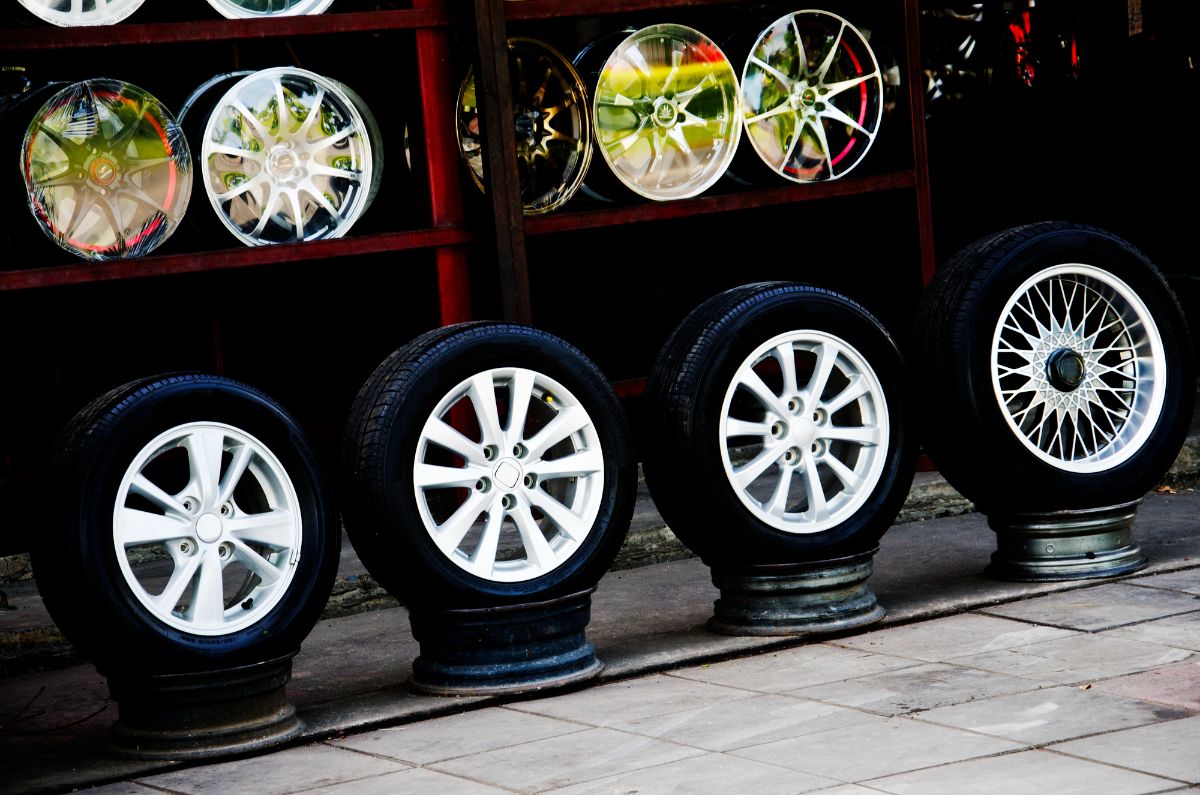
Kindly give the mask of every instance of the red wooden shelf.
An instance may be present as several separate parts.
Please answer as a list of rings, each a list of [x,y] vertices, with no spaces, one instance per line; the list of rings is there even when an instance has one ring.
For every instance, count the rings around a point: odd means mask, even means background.
[[[588,16],[597,16],[648,11],[732,4],[735,0],[522,0],[522,2],[505,3],[505,17],[509,20],[525,20]]]

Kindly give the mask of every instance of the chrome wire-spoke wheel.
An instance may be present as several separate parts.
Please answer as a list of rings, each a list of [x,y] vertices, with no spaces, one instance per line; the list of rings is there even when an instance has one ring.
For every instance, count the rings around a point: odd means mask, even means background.
[[[518,165],[523,209],[526,215],[544,214],[562,206],[580,189],[590,161],[592,134],[586,90],[580,77],[568,60],[552,47],[533,39],[513,38],[508,41]],[[472,70],[464,81],[459,93],[457,129],[460,152],[477,186],[484,190],[483,156],[475,78]]]
[[[844,176],[862,161],[877,136],[883,110],[883,76],[874,54],[862,33],[844,18],[824,11],[804,10],[784,16],[761,34],[744,68],[741,86],[742,111],[748,136],[757,153],[768,166],[787,179],[801,183],[830,180]]]
[[[78,82],[60,91],[41,108],[27,130],[22,147],[22,170],[32,212],[41,227],[59,246],[82,258],[93,260],[138,257],[149,253],[168,239],[184,216],[191,193],[191,157],[187,142],[170,112],[154,97],[137,87],[116,80],[96,79]]]
[[[193,422],[171,428],[145,445],[130,464],[119,486],[113,517],[113,541],[120,570],[134,597],[156,618],[175,629],[201,636],[228,635],[250,626],[268,614],[288,590],[301,555],[302,527],[301,508],[297,493],[283,465],[266,445],[247,433],[229,425],[212,422]]]
[[[132,14],[143,4],[144,0],[19,0],[22,6],[43,20],[62,27],[109,25],[118,23]]]
[[[1061,470],[1078,473],[1100,472],[1116,467],[1137,453],[1152,433],[1162,412],[1166,388],[1163,339],[1146,304],[1127,283],[1102,269],[1082,264],[1065,264],[1039,271],[1020,285],[1004,307],[991,344],[992,384],[1006,421],[1021,443],[1040,459]]]
[[[424,528],[442,555],[467,572],[490,582],[521,582],[547,575],[569,560],[593,531],[604,494],[604,455],[596,425],[576,396],[560,383],[542,373],[525,368],[502,368],[483,371],[461,382],[443,397],[423,426],[417,446],[413,474],[416,503]]]
[[[220,100],[208,121],[201,152],[204,186],[212,206],[226,227],[245,245],[258,245],[337,238],[346,234],[370,204],[378,184],[379,144],[366,111],[348,90],[335,81],[299,68],[281,67],[259,71],[237,82]]]
[[[331,6],[334,0],[209,0],[210,4],[225,18],[256,18],[276,16],[321,14]]]
[[[840,524],[858,511],[876,489],[888,458],[889,416],[882,384],[865,358],[846,341],[823,331],[799,330],[781,334],[761,344],[741,363],[725,393],[720,422],[720,449],[725,473],[737,497],[756,518],[773,528],[795,534],[818,533]]]
[[[742,129],[739,106],[737,75],[719,47],[702,33],[681,25],[654,25],[632,34],[614,51],[601,72],[595,94],[593,112],[598,149],[617,177],[634,192],[653,200],[685,199],[702,193],[724,175],[737,148]]]

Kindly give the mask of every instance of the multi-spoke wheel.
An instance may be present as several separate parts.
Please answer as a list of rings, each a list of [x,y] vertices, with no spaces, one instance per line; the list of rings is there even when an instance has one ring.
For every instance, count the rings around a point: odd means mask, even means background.
[[[127,660],[148,669],[199,667],[214,661],[232,662],[294,650],[316,620],[331,587],[338,556],[337,533],[312,454],[292,420],[267,397],[235,382],[211,376],[173,376],[134,382],[101,397],[77,416],[62,438],[53,470],[57,520],[35,552],[35,569],[49,608],[68,636],[99,662]]]
[[[1163,475],[1180,447],[1191,413],[1191,361],[1186,326],[1176,300],[1154,267],[1128,244],[1100,230],[1063,224],[1036,224],[986,238],[955,257],[939,274],[923,312],[919,335],[924,357],[927,442],[941,470],[964,494],[989,508],[1010,511],[1092,507],[1138,498]]]
[[[380,582],[409,603],[443,607],[522,601],[562,594],[594,585],[613,559],[627,529],[637,475],[620,406],[603,376],[581,353],[559,339],[523,326],[477,323],[433,331],[396,352],[376,371],[357,399],[347,428],[344,463],[346,528],[365,565]]]
[[[549,46],[533,39],[513,38],[508,41],[519,174],[523,207],[526,215],[544,214],[562,206],[579,190],[591,159],[592,128],[587,103],[587,92],[579,76],[566,58]],[[472,70],[464,81],[458,97],[458,133],[459,149],[477,186],[484,190],[483,156],[475,78]]]
[[[597,146],[616,176],[632,191],[652,200],[676,200],[698,195],[713,185],[727,171],[742,132],[736,73],[719,47],[700,32],[680,25],[655,25],[633,33],[611,54],[598,79],[593,103]]]
[[[909,410],[904,371],[896,346],[877,320],[856,304],[828,291],[786,283],[767,283],[737,288],[711,299],[689,315],[671,337],[657,361],[647,389],[646,479],[656,503],[671,528],[707,562],[754,564],[788,563],[872,549],[900,508],[915,468],[915,436],[907,429]]]
[[[144,256],[169,239],[184,215],[190,196],[192,171],[189,147],[174,118],[153,96],[130,84],[102,79],[78,82],[57,93],[41,108],[27,130],[22,147],[22,169],[31,208],[40,226],[59,246],[84,259],[98,260]]]
[[[55,25],[62,26],[87,26],[116,24],[129,16],[143,4],[144,0],[19,0],[20,4],[40,18]]]
[[[276,16],[320,14],[330,7],[334,0],[209,0],[210,4],[225,18],[258,18]]]
[[[797,182],[825,181],[843,176],[861,162],[876,138],[883,111],[884,79],[874,54],[861,32],[844,18],[824,11],[806,10],[786,15],[761,34],[746,63],[741,84],[742,110],[749,139],[764,163],[783,176]]]
[[[373,119],[359,97],[338,82],[299,68],[281,67],[260,71],[243,78],[226,92],[209,118],[201,149],[202,178],[209,200],[221,221],[243,244],[254,245],[336,238],[345,235],[372,202],[382,174],[382,143]]]

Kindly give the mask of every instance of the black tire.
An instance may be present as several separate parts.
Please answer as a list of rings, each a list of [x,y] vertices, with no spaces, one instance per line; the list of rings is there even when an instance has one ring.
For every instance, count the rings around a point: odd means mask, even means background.
[[[904,503],[915,470],[916,440],[911,431],[909,385],[898,348],[883,326],[862,307],[836,293],[790,282],[745,285],[714,297],[690,313],[671,336],[659,356],[647,386],[645,476],[657,507],[672,530],[708,564],[729,567],[809,562],[874,549]],[[758,481],[742,487],[734,484],[724,456],[734,457],[723,436],[724,402],[739,368],[767,343],[784,334],[833,337],[850,348],[873,372],[889,421],[874,452],[834,447],[824,436],[816,442],[823,460],[864,467],[870,474],[864,499],[855,501],[842,487],[832,486],[832,499],[843,501],[823,521],[806,496],[803,505],[781,488],[785,502],[775,514],[749,493]],[[797,414],[773,425],[791,428],[837,397],[837,384],[829,377],[826,401],[784,407]],[[866,397],[819,420],[829,425],[843,425],[857,418],[867,425],[865,402],[875,405],[875,397]],[[774,461],[764,475],[778,471],[781,483],[788,462],[782,449],[767,456],[764,435],[759,453]],[[823,492],[830,487],[830,462],[812,465]],[[769,387],[786,402],[787,393],[782,381]],[[730,390],[730,417],[735,411],[733,402],[744,389]],[[794,363],[804,363],[804,355],[793,347]],[[760,399],[753,410],[769,417]],[[792,488],[806,477],[791,473]]]
[[[159,673],[199,671],[251,663],[294,652],[318,619],[332,588],[339,557],[339,535],[334,508],[327,494],[314,455],[299,428],[280,406],[261,392],[223,377],[195,374],[148,377],[117,388],[90,403],[66,426],[57,443],[46,489],[55,517],[36,537],[33,553],[34,573],[48,610],[67,638],[104,671]],[[191,458],[164,463],[146,447],[161,437],[198,423],[226,426],[275,458],[251,456],[245,473],[233,481],[226,503],[230,516],[250,517],[252,503],[264,499],[265,511],[276,507],[265,491],[255,491],[267,471],[285,474],[277,483],[290,483],[298,525],[291,523],[291,553],[248,542],[286,577],[278,588],[257,589],[263,576],[246,574],[240,592],[221,591],[231,630],[188,631],[187,608],[156,613],[145,601],[156,594],[126,570],[125,544],[118,551],[116,510],[133,507],[151,514],[126,483],[134,465],[148,455],[146,466],[159,466],[154,482],[179,501],[192,484],[170,467],[190,467]],[[197,556],[219,546],[222,559],[233,542],[203,546],[189,535]],[[233,451],[223,449],[219,473],[230,474]],[[157,545],[174,560],[179,548],[170,542]],[[200,568],[187,584],[199,591]],[[184,490],[176,493],[166,483],[174,482]]]
[[[406,604],[442,608],[490,606],[553,598],[593,586],[612,563],[628,529],[636,486],[636,466],[622,407],[602,373],[577,349],[552,335],[527,327],[505,323],[475,322],[431,331],[396,351],[376,370],[356,398],[345,432],[342,469],[343,515],[348,535],[372,576]],[[484,560],[482,532],[465,538],[443,553],[432,538],[433,525],[444,528],[450,516],[470,499],[489,500],[469,520],[493,509],[492,499],[542,500],[547,489],[522,482],[533,469],[547,462],[526,447],[523,461],[494,449],[482,465],[488,441],[477,428],[471,433],[471,458],[444,460],[449,450],[422,441],[425,424],[439,422],[439,405],[450,399],[464,408],[473,404],[457,391],[471,377],[504,368],[519,368],[556,381],[585,410],[597,437],[581,442],[583,430],[566,438],[577,451],[596,442],[602,451],[602,489],[594,477],[560,478],[573,501],[590,494],[592,508],[576,517],[583,521],[593,511],[595,515],[581,542],[574,547],[553,522],[538,516],[550,544],[557,544],[553,567],[538,567],[514,521],[531,504],[525,500],[503,509],[504,534],[499,549],[510,551],[506,560],[489,559],[487,571],[470,568],[469,556]],[[461,488],[425,487],[419,498],[414,480],[419,449],[423,464],[441,460],[444,467],[486,466],[487,491],[475,493],[469,484]],[[545,422],[557,415],[552,398],[540,400],[517,438],[532,443],[537,411]],[[502,484],[497,468],[511,457],[520,472],[515,483]],[[504,387],[498,404],[501,423],[510,423],[504,396],[514,394]],[[464,409],[444,407],[446,416]]]
[[[924,441],[937,467],[956,488],[986,511],[1025,512],[1108,506],[1140,497],[1162,478],[1180,450],[1192,416],[1195,383],[1188,328],[1178,302],[1154,265],[1126,241],[1098,228],[1065,223],[1034,223],[989,236],[966,248],[944,265],[931,285],[919,317],[915,335],[921,372]],[[1078,282],[1085,296],[1110,294],[1108,307],[1113,319],[1143,313],[1153,322],[1161,341],[1154,378],[1127,381],[1162,394],[1157,419],[1145,419],[1140,429],[1136,419],[1096,425],[1100,433],[1087,456],[1092,422],[1084,415],[1059,429],[1070,429],[1071,450],[1053,436],[1053,424],[1023,397],[1010,397],[1003,405],[998,395],[1022,390],[1019,376],[998,367],[1012,365],[1009,342],[995,342],[997,351],[1006,350],[993,364],[993,345],[1002,316],[1019,312],[1008,304],[1045,282],[1073,291],[1060,300],[1058,313],[1067,312],[1072,325],[1094,322],[1065,300],[1076,293],[1065,285]],[[1093,376],[1110,366],[1129,367],[1118,360],[1102,359],[1105,368],[1083,368],[1083,384],[1064,381],[1052,361],[1030,358],[1030,376],[1042,377],[1056,392],[1065,396],[1077,390],[1085,397]],[[1118,456],[1116,446],[1099,440],[1130,433]],[[1046,342],[1046,349],[1065,350],[1072,347],[1059,340]]]

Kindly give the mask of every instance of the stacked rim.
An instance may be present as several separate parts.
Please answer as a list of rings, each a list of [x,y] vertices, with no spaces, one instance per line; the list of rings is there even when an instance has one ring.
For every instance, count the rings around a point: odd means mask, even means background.
[[[334,0],[209,0],[210,4],[225,18],[258,18],[274,16],[307,15],[323,13],[332,4]]]
[[[22,6],[41,19],[52,24],[65,27],[107,25],[116,24],[131,15],[143,4],[144,0],[19,0]]]
[[[82,258],[95,261],[143,256],[161,245],[173,233],[186,211],[191,189],[191,158],[188,145],[173,116],[154,96],[130,84],[105,78],[76,82],[54,95],[39,111],[27,131],[22,146],[22,168],[30,208],[42,229],[61,247]]]

